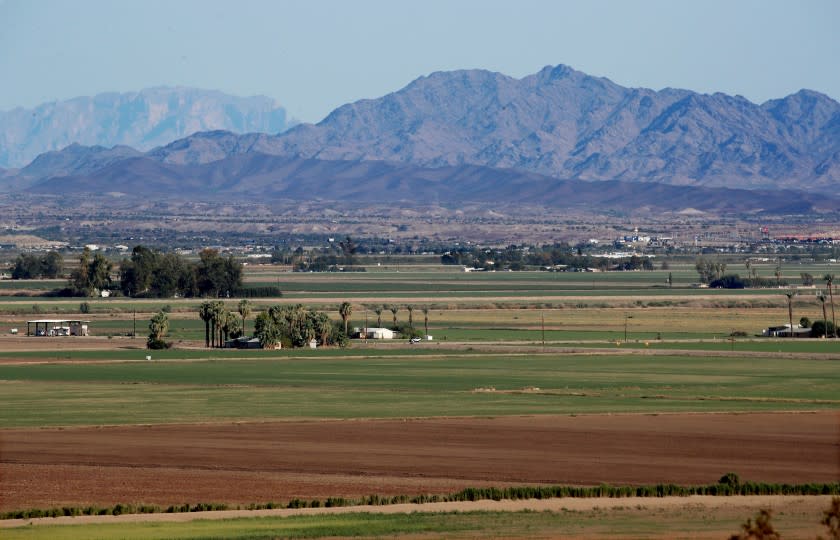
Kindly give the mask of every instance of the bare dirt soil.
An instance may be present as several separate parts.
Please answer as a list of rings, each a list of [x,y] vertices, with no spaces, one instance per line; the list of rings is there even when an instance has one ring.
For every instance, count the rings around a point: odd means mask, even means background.
[[[174,504],[204,502],[240,504],[292,499],[452,492],[469,486],[521,484],[653,484],[657,483],[710,484],[731,470],[746,480],[794,483],[840,481],[840,412],[821,413],[606,415],[291,422],[0,430],[0,510],[71,505],[130,503]]]

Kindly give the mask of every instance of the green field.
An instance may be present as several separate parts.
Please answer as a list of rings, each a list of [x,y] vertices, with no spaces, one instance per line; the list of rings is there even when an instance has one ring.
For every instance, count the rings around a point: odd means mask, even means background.
[[[0,365],[3,408],[0,412],[0,427],[121,424],[314,418],[377,418],[643,412],[814,410],[840,407],[840,374],[834,361],[773,358],[743,358],[722,353],[711,357],[537,354],[514,355],[440,350],[433,352],[416,350],[405,356],[386,351],[352,351],[352,356],[341,356],[340,352],[261,359],[174,360],[109,363]]]
[[[623,414],[840,410],[840,339],[756,339],[762,328],[788,322],[787,304],[782,289],[712,290],[690,287],[698,279],[692,264],[673,265],[674,289],[664,285],[669,271],[589,273],[510,272],[472,273],[436,266],[371,267],[368,273],[296,274],[269,267],[247,267],[247,286],[280,286],[283,299],[256,299],[246,326],[252,330],[256,312],[278,302],[296,302],[325,311],[336,321],[341,300],[354,302],[350,327],[376,324],[375,309],[396,303],[399,323],[408,322],[407,304],[415,305],[413,326],[424,332],[422,307],[427,307],[432,341],[355,342],[347,349],[244,351],[194,348],[204,342],[204,323],[196,316],[200,299],[131,300],[3,296],[0,305],[0,333],[23,327],[26,320],[70,315],[89,320],[98,350],[77,350],[81,340],[56,350],[57,338],[9,339],[14,346],[0,352],[0,396],[0,428],[214,422],[468,416]],[[23,527],[2,530],[2,538],[177,538],[374,537],[523,538],[568,535],[646,537],[667,532],[713,531],[723,537],[735,532],[746,516],[732,511],[722,517],[706,510],[644,510],[629,507],[605,511],[504,513],[486,512],[383,515],[358,514],[188,522]],[[165,306],[171,307],[169,337],[177,348],[160,351],[143,349],[150,315]],[[823,318],[813,290],[803,290],[793,303],[793,320]],[[43,292],[61,282],[0,282],[2,294]],[[816,519],[787,514],[777,524],[796,533]],[[797,283],[799,271],[822,275],[829,266],[786,267],[785,278]],[[391,326],[392,313],[382,311],[382,326]],[[90,314],[80,315],[80,303],[89,302]],[[758,274],[771,275],[772,265],[764,265]],[[228,299],[227,308],[235,311],[238,300]]]
[[[724,538],[738,531],[747,517],[742,509],[712,511],[708,509],[687,507],[665,510],[627,505],[586,511],[564,510],[557,512],[471,512],[409,513],[386,515],[362,513],[309,516],[245,518],[213,521],[199,520],[182,523],[133,523],[82,525],[45,525],[2,530],[5,540],[51,539],[58,540],[92,540],[117,538],[137,540],[168,539],[217,539],[250,540],[284,538],[376,538],[405,536],[411,538],[544,538],[564,537],[659,538],[665,530],[674,537],[693,536],[701,531]],[[797,510],[778,513],[773,519],[774,526],[783,538],[808,536],[813,537],[826,531],[819,524],[819,512]]]

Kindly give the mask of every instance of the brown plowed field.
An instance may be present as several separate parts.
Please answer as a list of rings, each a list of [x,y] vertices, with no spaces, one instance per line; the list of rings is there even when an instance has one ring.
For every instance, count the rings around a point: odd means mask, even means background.
[[[0,431],[0,509],[128,502],[167,504],[190,502],[248,503],[334,496],[354,497],[370,494],[446,493],[469,486],[517,484],[652,484],[662,482],[686,484],[713,483],[725,472],[736,471],[742,479],[775,482],[820,482],[840,480],[840,413],[764,414],[607,415],[432,419],[399,421],[385,420],[141,426],[53,429],[10,429]]]

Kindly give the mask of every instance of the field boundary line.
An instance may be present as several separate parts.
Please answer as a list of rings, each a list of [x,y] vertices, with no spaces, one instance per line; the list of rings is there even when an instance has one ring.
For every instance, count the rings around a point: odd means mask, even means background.
[[[832,499],[832,495],[793,496],[771,495],[744,495],[726,496],[693,495],[682,497],[566,498],[514,500],[493,500],[425,503],[421,504],[411,503],[376,506],[372,505],[289,509],[251,510],[233,510],[175,513],[131,514],[96,516],[68,516],[22,519],[0,520],[0,528],[10,528],[57,525],[159,522],[187,522],[201,520],[218,520],[248,518],[351,514],[355,513],[390,514],[472,512],[573,511],[579,512],[623,507],[670,508],[694,507],[712,510],[723,507],[741,506],[746,509],[761,508],[784,508],[788,503],[808,501],[827,506]]]

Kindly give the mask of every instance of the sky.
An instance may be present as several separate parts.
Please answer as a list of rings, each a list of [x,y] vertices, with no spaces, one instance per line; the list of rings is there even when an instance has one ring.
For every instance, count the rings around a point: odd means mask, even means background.
[[[187,86],[218,90],[240,96],[261,95],[272,97],[299,121],[317,122],[339,105],[360,99],[376,98],[399,89],[418,77],[437,71],[482,68],[521,78],[550,65],[565,64],[591,75],[606,77],[623,86],[652,88],[679,87],[706,93],[740,94],[758,104],[808,87],[840,100],[840,0],[403,0],[0,0],[0,111],[111,91],[128,92],[156,86]]]

